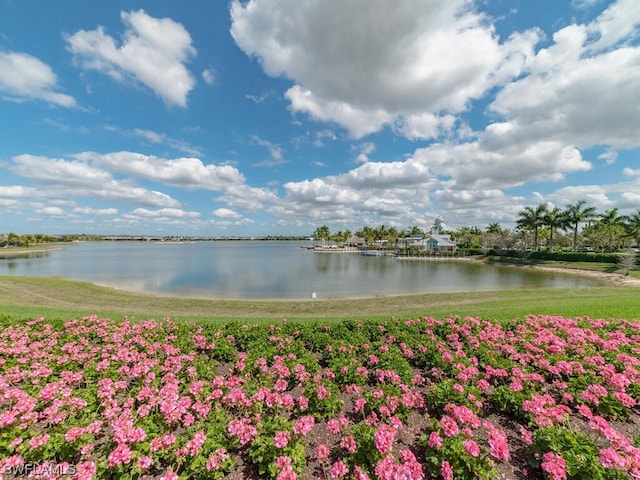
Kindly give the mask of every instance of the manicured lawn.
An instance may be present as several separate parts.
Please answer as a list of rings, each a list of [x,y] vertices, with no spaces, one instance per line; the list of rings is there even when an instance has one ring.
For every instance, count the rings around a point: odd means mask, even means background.
[[[449,315],[478,316],[494,320],[507,320],[523,317],[530,313],[541,313],[567,316],[588,315],[593,317],[636,318],[640,317],[640,289],[636,287],[600,287],[596,288],[523,290],[394,296],[347,300],[263,301],[242,301],[160,297],[126,292],[82,282],[50,278],[0,276],[0,320],[4,317],[20,319],[42,316],[48,319],[78,317],[95,314],[115,319],[125,316],[132,318],[162,318],[165,314],[176,320],[201,320],[224,322],[235,319],[266,321],[309,319],[328,321],[347,319],[387,319],[391,317],[405,319],[429,315],[438,318]]]

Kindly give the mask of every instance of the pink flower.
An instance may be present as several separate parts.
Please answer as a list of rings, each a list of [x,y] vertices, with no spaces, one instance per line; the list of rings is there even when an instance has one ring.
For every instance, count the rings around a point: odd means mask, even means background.
[[[474,457],[478,457],[480,454],[480,449],[476,442],[474,440],[468,439],[462,442],[468,454]]]
[[[453,470],[450,464],[447,460],[444,460],[441,464],[441,474],[444,480],[453,480]]]
[[[494,428],[490,428],[488,432],[489,436],[488,442],[490,447],[490,453],[495,459],[500,460],[507,460],[510,458],[510,454],[507,442],[507,438],[505,433],[499,430]]]
[[[328,398],[332,395],[331,391],[327,389],[324,385],[319,385],[316,389],[316,391],[317,395],[320,400],[324,400]]]
[[[341,426],[339,421],[335,419],[332,419],[327,422],[327,428],[329,432],[335,435],[339,434],[341,429]]]
[[[432,431],[429,437],[428,444],[431,448],[437,448],[435,449],[441,448],[443,444],[443,440],[437,431]]]
[[[330,454],[330,448],[325,444],[319,444],[317,447],[317,456],[318,460],[322,462],[328,458]]]
[[[457,435],[459,432],[459,428],[456,421],[451,417],[445,414],[440,421],[440,425],[442,429],[445,436],[449,437]]]
[[[315,420],[313,416],[305,416],[298,419],[294,425],[293,430],[294,434],[303,436],[309,434],[315,424]]]
[[[31,449],[35,449],[40,447],[44,445],[48,442],[50,438],[50,434],[43,434],[41,435],[32,437],[29,441],[29,444]]]
[[[531,433],[523,426],[520,427],[520,432],[522,439],[523,443],[527,445],[531,445],[533,442],[533,437]]]
[[[129,447],[124,443],[119,443],[115,449],[109,454],[108,459],[109,466],[112,467],[128,463],[130,462],[132,457],[132,453]]]
[[[551,480],[566,480],[566,466],[565,462],[561,456],[553,452],[546,452],[543,457],[543,461],[541,464],[542,469],[549,474]]]
[[[282,448],[286,447],[291,437],[291,435],[289,431],[277,431],[275,434],[274,442],[273,442],[275,447],[278,448]]]
[[[374,435],[374,442],[376,447],[380,453],[384,454],[389,452],[392,450],[394,438],[395,438],[396,430],[393,426],[383,423],[381,423],[378,427],[377,431]]]
[[[343,436],[340,442],[340,447],[346,450],[350,453],[354,453],[355,452],[357,448],[356,444],[355,439],[353,435]]]
[[[341,460],[334,462],[331,468],[330,476],[335,479],[342,478],[348,474],[349,470],[346,464]]]
[[[230,458],[225,448],[218,448],[209,458],[205,466],[208,471],[215,470],[219,470],[222,466],[224,462]]]
[[[625,468],[625,460],[617,451],[612,448],[606,448],[599,451],[599,458],[602,465],[607,468]]]
[[[136,466],[141,469],[144,470],[150,467],[154,463],[153,459],[149,456],[140,456],[137,461]]]

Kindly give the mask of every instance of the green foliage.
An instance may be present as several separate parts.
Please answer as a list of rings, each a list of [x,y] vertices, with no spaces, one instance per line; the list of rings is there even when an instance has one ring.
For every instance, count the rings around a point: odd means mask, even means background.
[[[276,460],[281,456],[287,456],[291,458],[291,466],[294,471],[299,474],[306,466],[306,462],[304,444],[298,436],[291,434],[291,437],[286,446],[280,448],[276,447],[274,443],[276,432],[281,431],[291,432],[293,426],[292,422],[281,417],[277,416],[269,417],[263,419],[259,435],[251,443],[248,449],[248,455],[251,462],[258,466],[259,474],[270,478],[276,478],[279,472],[276,466]]]
[[[440,469],[443,461],[448,461],[452,468],[453,472],[453,478],[457,480],[492,480],[500,477],[493,461],[483,447],[477,456],[470,455],[462,442],[474,439],[461,433],[450,437],[444,436],[437,422],[433,423],[433,431],[438,433],[443,442],[440,447],[429,445],[429,435],[422,435],[420,442],[425,448],[425,456],[429,470],[433,472],[437,477],[440,473]]]
[[[533,442],[529,447],[529,464],[536,468],[540,468],[543,456],[547,452],[553,452],[561,456],[565,462],[566,466],[567,480],[622,480],[626,478],[626,474],[620,470],[605,468],[599,461],[599,448],[592,440],[582,433],[558,426],[536,429],[533,435]]]

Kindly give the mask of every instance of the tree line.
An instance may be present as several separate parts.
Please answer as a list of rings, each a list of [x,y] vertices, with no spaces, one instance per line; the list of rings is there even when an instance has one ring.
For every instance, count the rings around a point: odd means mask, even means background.
[[[449,234],[458,244],[459,249],[524,249],[536,251],[545,248],[551,251],[558,248],[571,249],[575,252],[582,249],[604,252],[614,252],[625,246],[640,245],[640,209],[629,215],[621,215],[616,207],[600,213],[593,207],[587,205],[587,201],[581,200],[573,204],[569,204],[563,209],[543,203],[536,206],[528,206],[519,212],[515,229],[505,229],[498,223],[492,223],[483,230],[475,226],[467,226],[451,231],[438,231],[438,223],[428,232],[415,225],[401,229],[383,224],[376,227],[365,226],[354,232],[348,229],[331,232],[327,224],[316,228],[311,237],[317,240],[344,243],[353,235],[363,239],[367,245],[385,241],[391,245],[396,245],[399,239],[414,237],[426,238],[432,232]]]

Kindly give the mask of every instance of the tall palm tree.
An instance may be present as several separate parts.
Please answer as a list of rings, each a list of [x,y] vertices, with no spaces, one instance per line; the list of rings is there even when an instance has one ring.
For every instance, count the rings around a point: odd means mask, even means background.
[[[636,247],[640,246],[640,209],[639,209],[627,217],[626,227],[626,231],[627,235],[633,239],[635,243]]]
[[[604,212],[604,213],[598,215],[599,220],[597,224],[597,228],[602,230],[606,234],[608,241],[608,250],[609,252],[613,251],[613,246],[617,237],[621,235],[624,231],[627,217],[622,215],[618,215],[618,208],[614,208]]]
[[[536,252],[538,249],[538,235],[539,229],[543,224],[544,215],[546,214],[547,208],[545,204],[540,204],[535,207],[526,206],[519,214],[519,218],[517,221],[517,225],[524,229],[531,231],[534,235],[534,244],[533,248]]]
[[[553,250],[553,241],[554,233],[557,229],[561,229],[566,227],[567,223],[567,219],[562,210],[555,206],[554,205],[553,209],[547,211],[543,218],[543,224],[550,228],[550,234],[548,248],[549,252]]]
[[[322,243],[323,243],[331,237],[330,229],[327,225],[323,225],[315,229],[312,235],[313,239],[320,239]]]
[[[581,200],[572,205],[570,204],[566,206],[565,214],[568,226],[571,226],[573,230],[573,248],[574,252],[577,252],[578,246],[578,234],[579,224],[595,218],[596,212],[595,207],[586,207],[586,201]]]

